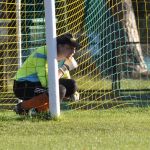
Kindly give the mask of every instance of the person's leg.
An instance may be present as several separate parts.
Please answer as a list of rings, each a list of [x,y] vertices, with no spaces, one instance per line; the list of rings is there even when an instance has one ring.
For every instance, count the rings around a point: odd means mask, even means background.
[[[23,100],[23,102],[19,103],[18,107],[19,105],[20,110],[28,110],[32,108],[36,108],[38,111],[39,112],[47,111],[49,107],[49,103],[47,90],[46,92],[45,89],[42,89],[40,83],[36,83],[36,84],[28,82],[16,82],[14,85],[14,92],[16,96],[17,97]],[[62,79],[61,81],[60,79],[59,87],[60,97],[60,101],[65,97],[72,95],[76,90],[76,86],[74,80],[70,79]]]
[[[61,102],[64,97],[65,97],[66,93],[66,89],[63,85],[59,85],[59,92],[60,96],[60,100]],[[45,104],[38,107],[37,108],[38,112],[44,112],[48,111],[49,107],[49,102],[45,102]]]
[[[25,110],[30,110],[28,109],[34,108],[40,111],[44,109],[44,107],[46,111],[47,109],[46,108],[48,107],[49,103],[48,94],[47,93],[44,93],[40,94],[36,96],[35,96],[32,98],[28,100],[21,102],[21,108]]]
[[[24,99],[23,102],[22,102],[18,104],[19,110],[21,112],[25,110],[26,111],[32,108],[34,108],[39,112],[41,112],[48,111],[49,107],[48,93],[47,92],[45,89],[42,89],[39,84],[33,85],[30,84],[32,83],[29,83],[25,85],[25,83],[20,85],[20,83],[19,83],[14,86],[15,95],[16,95],[20,98]],[[63,85],[59,85],[60,96],[60,100],[61,100],[65,97],[66,93],[66,89]],[[29,98],[30,97],[33,96],[32,98],[26,100],[25,98]],[[21,88],[22,90],[22,91],[20,90]],[[37,88],[38,87],[39,87],[41,88]],[[25,93],[27,94],[24,94]]]
[[[49,108],[49,101],[47,93],[43,93],[38,95],[36,96],[35,96],[32,98],[21,102],[17,104],[17,105],[14,110],[16,113],[22,115],[20,114],[24,114],[27,113],[30,109],[34,108],[38,111],[36,112],[47,112]]]
[[[66,94],[66,90],[65,86],[64,86],[61,84],[59,84],[59,91],[60,97],[60,101],[62,101]]]
[[[14,83],[13,90],[16,97],[24,101],[18,104],[17,105],[14,110],[20,114],[28,111],[29,109],[34,108],[35,108],[40,111],[44,110],[47,111],[48,109],[48,96],[47,89],[43,88],[40,83],[41,82],[35,82],[35,83],[27,81],[22,82],[18,81],[15,81]]]
[[[42,87],[40,82],[36,82],[24,81],[14,81],[13,90],[14,93],[16,97],[20,99],[21,100],[26,100],[30,99],[35,96],[39,94],[39,93],[43,93],[44,90],[45,93],[46,89]],[[38,92],[39,90],[36,89],[41,89],[43,91]]]
[[[60,79],[59,80],[59,84],[64,86],[66,88],[66,92],[65,97],[69,97],[74,94],[77,90],[77,85],[75,81],[76,80],[70,79],[66,79],[62,78]]]

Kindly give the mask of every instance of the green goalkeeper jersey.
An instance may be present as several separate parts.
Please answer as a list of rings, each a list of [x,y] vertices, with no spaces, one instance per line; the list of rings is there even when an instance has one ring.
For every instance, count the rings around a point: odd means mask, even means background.
[[[43,47],[38,48],[29,56],[22,66],[17,72],[16,77],[15,75],[15,80],[20,81],[27,81],[36,82],[40,82],[43,87],[47,87],[48,85],[48,72],[47,55],[47,51],[46,46],[41,46]],[[60,61],[58,64],[59,69],[64,63],[64,61]],[[70,72],[67,72],[65,76],[68,76],[68,73]]]
[[[48,75],[47,71],[48,73],[47,64],[47,51],[46,46],[42,46],[44,47],[36,48],[38,49],[34,51],[27,59],[22,66],[17,72],[16,77],[15,75],[15,80],[20,81],[26,81],[37,82],[41,82],[41,83],[43,87],[47,87],[48,83],[47,84],[48,79]]]

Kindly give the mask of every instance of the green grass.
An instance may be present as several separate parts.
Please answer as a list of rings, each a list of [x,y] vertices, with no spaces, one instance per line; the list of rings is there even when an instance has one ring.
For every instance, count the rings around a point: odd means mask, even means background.
[[[22,118],[18,116],[12,112],[5,111],[0,113],[0,150],[118,150],[146,150],[150,149],[150,108],[128,108],[124,109],[117,109],[85,111],[66,111],[62,112],[61,118],[57,121],[53,120],[48,121],[35,118]]]
[[[112,89],[112,81],[111,79],[107,80],[109,79],[102,79],[90,77],[79,77],[76,79],[75,77],[76,82],[77,80],[77,84],[79,88],[79,89],[84,90],[86,88],[87,90],[87,87],[93,90],[108,90]],[[132,79],[124,79],[120,80],[121,89],[150,89],[150,81],[148,80],[144,80],[140,79],[142,80]]]

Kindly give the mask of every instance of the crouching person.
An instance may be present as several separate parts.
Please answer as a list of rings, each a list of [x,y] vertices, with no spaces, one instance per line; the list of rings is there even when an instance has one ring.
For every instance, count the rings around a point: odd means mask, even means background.
[[[15,106],[14,111],[18,114],[23,114],[27,113],[30,109],[34,108],[38,112],[44,112],[48,111],[49,107],[48,90],[48,76],[47,59],[48,59],[46,46],[43,46],[34,51],[27,59],[22,66],[17,72],[15,77],[13,89],[15,96],[21,100],[23,101],[19,103]],[[70,33],[68,33],[57,37],[57,58],[58,62],[64,60],[66,60],[65,61],[58,71],[60,97],[60,101],[61,101],[65,98],[70,97],[75,94],[77,90],[77,86],[75,80],[62,78],[63,75],[67,72],[76,68],[77,68],[77,64],[73,56],[76,50],[76,49],[79,45],[76,40]]]
[[[66,97],[68,98],[64,100],[66,100],[69,101],[67,100],[72,101],[79,101],[80,95],[78,91],[77,91],[71,95],[68,97]],[[65,74],[60,78],[67,79],[71,79],[71,76],[69,70],[65,72]],[[59,61],[58,66],[60,69],[62,67],[65,61],[66,60],[61,60],[63,61]]]

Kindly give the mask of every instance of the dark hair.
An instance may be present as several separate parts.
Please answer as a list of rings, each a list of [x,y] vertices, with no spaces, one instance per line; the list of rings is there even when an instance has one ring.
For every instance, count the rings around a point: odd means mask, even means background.
[[[72,35],[73,34],[67,33],[65,34],[64,34],[60,36],[57,37],[57,45],[62,44],[66,44],[70,45],[74,47],[79,47],[79,43],[77,41]]]

